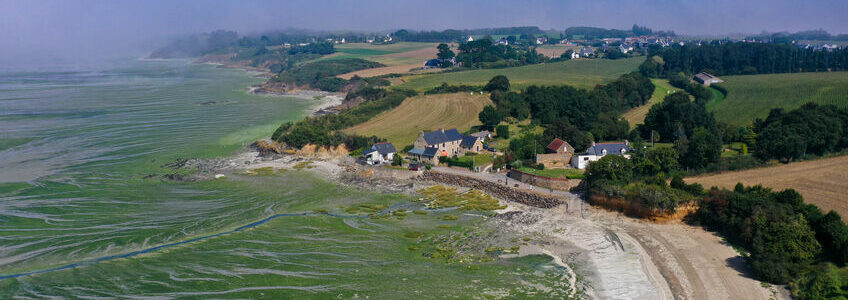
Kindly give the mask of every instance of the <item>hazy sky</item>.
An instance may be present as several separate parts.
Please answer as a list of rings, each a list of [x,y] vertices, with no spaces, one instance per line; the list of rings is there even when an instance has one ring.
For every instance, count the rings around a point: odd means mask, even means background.
[[[762,31],[794,31],[822,28],[832,33],[848,33],[848,0],[769,1],[765,0],[714,0],[710,1],[654,0],[613,1],[609,0],[551,1],[414,1],[392,0],[366,1],[187,1],[165,0],[125,1],[72,1],[0,0],[0,61],[20,60],[20,56],[48,58],[55,57],[64,58],[86,54],[93,56],[112,53],[147,50],[166,37],[222,29],[228,29],[246,33],[289,27],[328,30],[363,30],[475,28],[530,25],[545,29],[584,25],[611,28],[628,28],[635,23],[661,30],[671,30],[686,34],[758,33]]]

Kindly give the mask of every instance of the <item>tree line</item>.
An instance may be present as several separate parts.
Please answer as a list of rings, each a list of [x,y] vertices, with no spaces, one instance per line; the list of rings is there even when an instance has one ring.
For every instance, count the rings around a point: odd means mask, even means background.
[[[767,43],[754,43],[714,41],[700,46],[692,44],[681,46],[663,47],[650,47],[646,61],[640,67],[640,71],[647,76],[654,77],[665,77],[677,73],[693,74],[701,72],[706,72],[717,75],[757,74],[780,73],[837,71],[848,70],[848,47],[832,51],[819,51],[811,49],[803,49],[792,45]],[[662,59],[653,59],[657,57]]]

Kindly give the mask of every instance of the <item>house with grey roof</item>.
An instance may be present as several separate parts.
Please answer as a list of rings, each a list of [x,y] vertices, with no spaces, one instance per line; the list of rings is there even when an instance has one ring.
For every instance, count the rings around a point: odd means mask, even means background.
[[[590,162],[599,160],[602,157],[608,155],[621,155],[628,159],[630,158],[630,154],[633,150],[630,146],[628,140],[623,142],[597,143],[593,142],[591,146],[583,153],[573,156],[571,162],[573,167],[580,169],[585,169]]]
[[[413,144],[414,148],[424,149],[430,147],[438,149],[439,156],[449,156],[458,155],[463,135],[458,132],[457,129],[448,129],[450,130],[439,129],[439,130],[428,132],[421,132],[416,140]]]
[[[370,165],[375,165],[390,162],[392,161],[395,154],[396,154],[396,150],[392,143],[384,142],[386,143],[376,143],[370,148],[362,152],[364,158],[366,163]]]
[[[478,152],[482,151],[483,147],[482,142],[479,138],[472,136],[464,136],[460,143],[460,152],[463,154],[470,152]]]

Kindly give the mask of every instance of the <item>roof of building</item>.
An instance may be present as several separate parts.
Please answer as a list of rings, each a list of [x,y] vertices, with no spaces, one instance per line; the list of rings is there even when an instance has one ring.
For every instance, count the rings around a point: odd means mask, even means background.
[[[471,136],[479,138],[483,137],[487,137],[491,135],[491,131],[490,133],[488,130],[484,130],[479,132],[473,133],[472,132]]]
[[[437,148],[431,147],[427,147],[425,148],[414,148],[409,151],[408,154],[413,155],[418,155],[430,157],[435,157],[438,150]]]
[[[565,141],[558,138],[555,138],[546,148],[550,150],[556,152],[564,145],[568,145],[565,147],[574,149],[566,142]]]
[[[380,143],[376,143],[370,148],[378,151],[381,155],[385,155],[390,153],[394,153],[397,151],[396,150],[392,143],[388,142],[384,142]]]
[[[464,136],[461,141],[460,146],[463,148],[472,148],[474,145],[479,139],[479,138],[472,136]]]
[[[441,64],[439,60],[440,59],[431,59],[426,61],[425,62],[425,66],[439,66]]]
[[[621,155],[623,149],[627,152],[633,151],[628,142],[615,142],[611,143],[598,143],[590,147],[586,150],[584,154],[601,156],[609,154]],[[607,152],[604,155],[604,150]]]
[[[449,130],[440,130],[423,133],[423,136],[427,144],[432,145],[461,140],[464,137],[455,129],[451,129]]]
[[[712,80],[720,80],[719,78],[711,74],[704,72],[703,72],[696,74],[694,77],[704,82]]]

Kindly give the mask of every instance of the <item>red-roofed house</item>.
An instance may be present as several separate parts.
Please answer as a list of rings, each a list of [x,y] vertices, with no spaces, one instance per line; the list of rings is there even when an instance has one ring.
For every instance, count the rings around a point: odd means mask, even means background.
[[[571,159],[574,154],[574,148],[565,141],[558,138],[555,138],[546,148],[546,154],[536,154],[536,164],[541,163],[547,168],[551,169],[560,168],[567,168]]]

